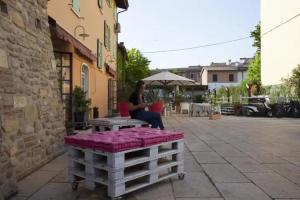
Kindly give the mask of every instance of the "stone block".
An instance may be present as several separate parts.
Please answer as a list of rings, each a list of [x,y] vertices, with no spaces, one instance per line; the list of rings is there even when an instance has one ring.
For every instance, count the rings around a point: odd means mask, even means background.
[[[19,27],[20,28],[24,29],[25,28],[25,24],[24,23],[23,18],[20,12],[14,11],[11,12],[12,19],[15,25]]]
[[[14,108],[23,108],[27,105],[27,101],[26,96],[14,96],[13,98],[14,104]]]
[[[8,68],[8,63],[7,54],[4,50],[0,49],[0,68]]]
[[[40,97],[47,97],[48,95],[48,90],[43,88],[40,88]]]
[[[19,128],[19,121],[16,119],[4,119],[3,122],[2,126],[4,130],[6,133],[17,132]]]

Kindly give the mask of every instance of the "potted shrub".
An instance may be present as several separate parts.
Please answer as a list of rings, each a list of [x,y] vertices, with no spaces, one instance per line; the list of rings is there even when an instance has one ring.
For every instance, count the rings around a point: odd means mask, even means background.
[[[73,98],[74,116],[74,121],[78,123],[79,122],[85,122],[85,113],[89,112],[91,103],[91,99],[87,99],[86,96],[86,92],[83,91],[80,87],[76,86],[73,91]]]

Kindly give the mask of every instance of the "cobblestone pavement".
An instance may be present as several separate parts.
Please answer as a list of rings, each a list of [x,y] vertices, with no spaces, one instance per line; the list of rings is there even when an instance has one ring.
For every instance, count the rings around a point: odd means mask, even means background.
[[[205,118],[192,118],[178,115],[164,118],[167,129],[181,130],[185,132],[185,167],[186,175],[184,180],[180,180],[176,177],[132,193],[124,197],[125,200],[247,200],[266,200],[275,199],[279,200],[288,199],[300,200],[300,119],[279,119],[232,117],[224,117],[220,120],[212,121]],[[19,194],[11,200],[107,200],[105,193],[105,188],[100,187],[93,191],[86,190],[81,184],[78,190],[73,192],[67,178],[67,155],[62,155],[23,180],[19,182]]]

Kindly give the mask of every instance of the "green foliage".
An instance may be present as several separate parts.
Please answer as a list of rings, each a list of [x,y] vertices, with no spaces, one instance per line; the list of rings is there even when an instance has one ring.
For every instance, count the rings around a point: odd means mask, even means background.
[[[88,112],[90,110],[91,100],[92,99],[86,99],[86,92],[83,91],[80,87],[76,86],[73,91],[73,101],[74,111],[77,112]]]
[[[203,103],[205,101],[205,97],[201,95],[197,95],[195,98],[195,103]]]
[[[150,62],[147,58],[143,56],[139,50],[135,49],[131,49],[128,53],[128,60],[126,64],[125,70],[126,70],[125,80],[125,84],[127,84],[132,87],[134,87],[137,81],[142,79],[150,75],[150,71],[149,66]]]
[[[256,95],[261,94],[261,53],[261,28],[260,24],[258,24],[255,30],[251,32],[251,36],[254,40],[253,46],[257,48],[257,50],[255,56],[255,57],[251,62],[248,68],[248,73],[247,78],[243,84],[246,85],[246,84],[251,87],[255,87],[256,89],[255,93],[253,94]]]
[[[300,65],[299,65],[294,69],[293,70],[291,76],[287,78],[283,79],[282,80],[285,85],[290,89],[290,94],[296,96],[298,98],[300,98]]]
[[[253,85],[257,87],[257,94],[260,94],[261,82],[261,57],[260,53],[256,53],[255,57],[250,64],[248,69],[248,73],[246,81],[248,85]]]
[[[135,49],[132,49],[128,51],[128,56],[127,60],[119,52],[119,57],[118,62],[119,60],[118,69],[118,102],[125,101],[127,101],[129,96],[132,92],[134,89],[136,82],[150,75],[150,71],[149,66],[150,62],[147,58],[143,56],[139,50]]]
[[[254,42],[252,46],[257,48],[257,53],[260,53],[261,51],[261,27],[260,23],[254,28],[256,28],[255,30],[251,32],[251,37],[254,38]]]

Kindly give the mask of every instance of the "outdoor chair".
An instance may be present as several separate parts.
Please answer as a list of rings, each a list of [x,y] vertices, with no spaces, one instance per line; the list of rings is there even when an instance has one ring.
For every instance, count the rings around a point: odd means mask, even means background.
[[[185,110],[186,111],[188,115],[190,112],[190,104],[187,102],[181,102],[180,105],[180,113],[183,114]]]

